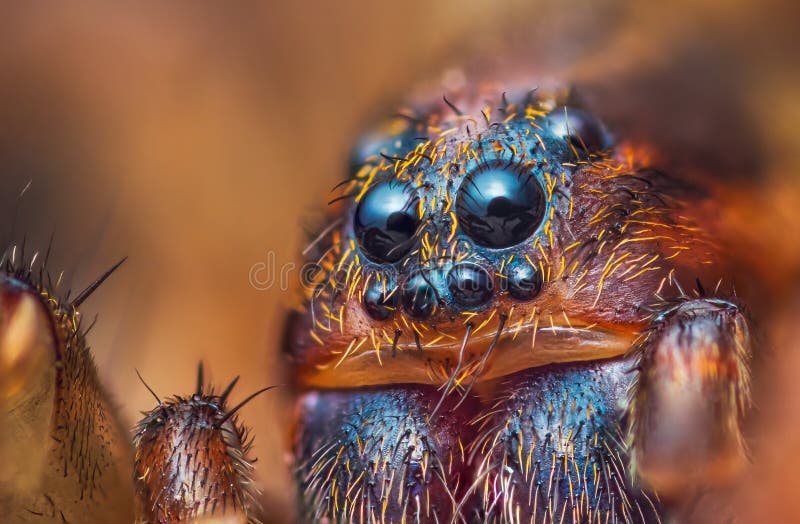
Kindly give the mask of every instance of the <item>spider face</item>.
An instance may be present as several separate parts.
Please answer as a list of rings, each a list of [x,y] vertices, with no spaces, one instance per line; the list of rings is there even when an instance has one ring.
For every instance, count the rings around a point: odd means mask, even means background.
[[[596,117],[558,92],[507,92],[478,88],[452,102],[423,103],[393,119],[356,149],[353,175],[340,185],[329,227],[308,249],[319,270],[307,291],[304,309],[290,323],[288,346],[300,390],[294,448],[302,513],[308,520],[516,522],[522,518],[544,522],[614,520],[650,522],[665,513],[653,489],[673,494],[673,467],[691,455],[697,464],[724,464],[732,472],[741,454],[738,421],[747,404],[748,337],[736,305],[706,300],[702,282],[716,282],[723,274],[713,243],[699,226],[698,194],[649,165],[649,154],[623,139],[615,139]],[[681,413],[684,434],[668,436],[646,405],[670,416]],[[712,423],[720,430],[698,447],[695,434]],[[723,411],[708,415],[708,397],[725,397]],[[673,359],[689,359],[688,367],[676,375]],[[690,297],[680,282],[696,283],[699,291]],[[634,463],[642,465],[643,481],[635,480]],[[648,363],[640,376],[634,373],[638,361]],[[693,453],[676,453],[687,442]],[[696,386],[685,394],[684,378]]]
[[[602,123],[585,109],[563,103],[558,93],[505,95],[483,93],[459,102],[459,109],[444,103],[423,106],[386,124],[388,135],[357,149],[354,175],[340,186],[342,193],[335,199],[340,225],[317,242],[315,259],[321,269],[307,294],[307,313],[297,325],[291,351],[298,361],[300,382],[310,386],[332,387],[393,383],[396,371],[407,382],[437,384],[447,377],[464,343],[467,357],[480,362],[494,334],[503,331],[495,357],[485,363],[479,380],[494,378],[546,363],[611,357],[626,352],[657,294],[669,299],[669,282],[687,272],[699,278],[714,257],[701,231],[687,218],[671,192],[670,182],[637,164],[631,144],[614,142]]]

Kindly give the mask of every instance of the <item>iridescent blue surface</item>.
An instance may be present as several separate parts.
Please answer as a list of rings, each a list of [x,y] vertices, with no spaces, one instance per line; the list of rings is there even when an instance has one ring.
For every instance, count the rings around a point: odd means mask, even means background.
[[[386,276],[380,280],[376,278],[372,280],[368,286],[364,289],[363,300],[364,306],[368,314],[375,320],[385,320],[389,318],[399,303],[400,293],[396,291],[396,283],[393,277]]]
[[[441,278],[438,271],[432,271],[428,272],[417,272],[413,274],[408,278],[403,286],[402,293],[402,299],[403,305],[409,314],[415,318],[422,319],[430,317],[434,312],[438,304],[441,295],[437,292]]]
[[[521,301],[530,300],[537,296],[541,290],[543,285],[543,279],[539,269],[534,267],[525,260],[516,260],[508,264],[505,273],[505,279],[501,280],[502,287],[506,291],[514,298]]]
[[[456,208],[460,227],[477,244],[492,248],[506,248],[516,245],[530,237],[540,227],[545,215],[546,201],[541,183],[532,172],[520,172],[509,166],[498,165],[487,168],[480,169],[470,174],[460,187]]]
[[[454,301],[460,306],[466,309],[471,309],[485,305],[492,299],[494,286],[492,277],[487,271],[477,264],[469,263],[460,263],[453,267],[448,273],[447,282],[448,289]]]
[[[605,150],[611,146],[610,137],[598,119],[583,110],[576,108],[559,107],[553,110],[548,116],[549,130],[558,137],[562,137],[573,145],[579,154],[584,155],[590,152]]]
[[[357,205],[354,221],[354,228],[358,241],[368,258],[377,262],[396,262],[406,255],[411,247],[415,232],[419,223],[413,194],[407,185],[392,180],[371,187]]]

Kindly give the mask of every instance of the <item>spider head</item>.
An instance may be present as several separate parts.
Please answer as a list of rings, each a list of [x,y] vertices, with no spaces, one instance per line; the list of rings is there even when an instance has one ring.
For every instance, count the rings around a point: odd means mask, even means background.
[[[440,383],[448,364],[467,353],[478,356],[490,346],[504,349],[487,369],[487,376],[497,376],[543,363],[614,356],[624,352],[647,317],[646,307],[681,268],[676,260],[694,240],[692,226],[679,214],[680,205],[657,172],[640,170],[632,160],[634,153],[626,144],[616,144],[598,117],[556,93],[545,95],[527,93],[516,97],[503,94],[494,106],[482,95],[453,104],[448,100],[398,116],[356,147],[354,174],[340,186],[335,208],[339,223],[316,247],[319,271],[307,291],[306,311],[297,322],[289,350],[302,362],[312,364],[315,385],[336,385],[323,377],[331,369],[350,368],[358,385],[380,380],[383,350],[403,362],[393,381]],[[539,331],[536,352],[530,351]]]

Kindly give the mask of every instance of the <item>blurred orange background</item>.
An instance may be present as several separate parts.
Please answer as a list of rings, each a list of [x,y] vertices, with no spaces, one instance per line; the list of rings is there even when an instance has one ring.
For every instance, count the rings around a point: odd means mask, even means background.
[[[775,516],[800,515],[796,475],[800,426],[795,369],[799,369],[797,308],[788,308],[798,291],[800,167],[800,93],[794,51],[799,10],[789,1],[676,2],[648,7],[612,0],[562,3],[513,0],[370,2],[190,3],[139,2],[27,3],[0,5],[0,241],[26,239],[30,250],[45,250],[52,232],[56,237],[50,270],[64,269],[64,287],[80,288],[126,254],[129,262],[83,308],[86,317],[101,316],[90,338],[101,374],[130,424],[154,402],[133,372],[136,367],[160,396],[191,392],[200,358],[217,385],[242,375],[234,401],[262,386],[289,382],[279,352],[282,319],[295,296],[277,285],[265,291],[250,285],[250,270],[274,252],[278,264],[298,262],[308,227],[326,204],[329,189],[346,174],[349,146],[364,127],[382,115],[422,78],[436,82],[463,64],[497,75],[507,67],[527,67],[529,74],[595,82],[609,102],[605,111],[653,121],[660,114],[641,115],[641,106],[663,104],[658,94],[638,91],[633,102],[615,92],[615,79],[637,78],[642,70],[657,71],[665,92],[694,93],[696,79],[699,102],[717,112],[715,92],[741,112],[766,164],[757,163],[762,175],[748,194],[757,213],[731,211],[730,223],[742,225],[742,237],[753,246],[752,256],[773,268],[771,285],[784,290],[770,306],[769,340],[777,349],[759,373],[776,378],[763,385],[755,439],[755,465],[735,497],[745,521],[762,521],[768,508]],[[291,515],[291,486],[285,444],[291,414],[288,389],[258,397],[243,410],[244,420],[253,427],[260,482],[274,515]],[[743,171],[723,126],[702,118],[695,133],[669,126],[669,135],[718,153]],[[669,74],[676,62],[693,55],[709,67],[700,78]]]

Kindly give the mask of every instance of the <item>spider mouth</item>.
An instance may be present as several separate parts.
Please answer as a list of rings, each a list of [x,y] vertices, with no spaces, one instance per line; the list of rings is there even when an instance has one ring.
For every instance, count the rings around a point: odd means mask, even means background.
[[[528,369],[549,364],[607,359],[624,355],[633,344],[638,332],[632,328],[620,325],[609,327],[572,322],[568,325],[546,324],[532,322],[473,334],[468,327],[460,338],[426,344],[422,349],[413,342],[398,343],[395,348],[384,344],[349,353],[344,349],[335,352],[330,362],[302,367],[298,372],[299,382],[306,387],[325,388],[359,387],[393,384],[418,384],[441,385],[449,381],[476,383],[495,379]]]

